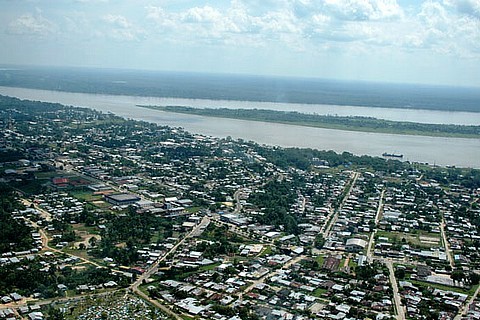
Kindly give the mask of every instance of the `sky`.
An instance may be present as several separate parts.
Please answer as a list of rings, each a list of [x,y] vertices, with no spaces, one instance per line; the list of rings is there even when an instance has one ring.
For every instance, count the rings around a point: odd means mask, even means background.
[[[266,75],[322,78],[480,87],[480,0],[236,0],[227,1],[141,0],[0,0],[0,64],[94,67]]]

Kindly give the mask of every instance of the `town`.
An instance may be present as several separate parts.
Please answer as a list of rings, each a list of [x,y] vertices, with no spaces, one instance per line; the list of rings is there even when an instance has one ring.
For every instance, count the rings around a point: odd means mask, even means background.
[[[474,169],[444,168],[431,165],[324,151],[266,146],[249,141],[210,137],[149,123],[130,120],[88,109],[0,97],[1,222],[4,233],[0,237],[0,319],[216,319],[220,320],[257,319],[480,319],[479,275],[480,219],[480,172]]]

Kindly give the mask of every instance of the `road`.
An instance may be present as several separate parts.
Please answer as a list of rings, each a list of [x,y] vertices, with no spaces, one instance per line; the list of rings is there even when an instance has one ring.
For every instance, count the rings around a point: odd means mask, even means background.
[[[371,260],[373,256],[372,248],[374,241],[374,239],[377,229],[374,229],[370,235],[370,238],[368,244],[366,256],[368,261],[372,261]]]
[[[27,199],[22,199],[22,203],[27,207],[31,207],[33,205],[34,208],[38,211],[39,211],[42,218],[48,222],[52,221],[52,219],[51,214],[47,211],[40,207],[36,204]]]
[[[449,243],[446,236],[445,228],[446,224],[444,219],[442,216],[442,220],[440,224],[440,228],[443,241],[446,254],[451,267],[454,268],[454,262],[450,248]]]
[[[342,210],[343,206],[349,197],[350,194],[352,190],[355,185],[358,178],[360,174],[358,172],[354,172],[353,174],[351,183],[341,203],[337,209],[333,212],[333,218],[327,217],[327,223],[325,230],[321,231],[323,234],[323,238],[325,239],[329,237],[331,229],[335,223],[338,218],[339,212]],[[328,222],[329,220],[330,222],[329,224]]]
[[[183,320],[180,316],[167,307],[162,304],[156,300],[149,297],[138,288],[143,282],[145,280],[149,278],[158,271],[158,265],[165,260],[172,254],[188,239],[199,234],[200,231],[204,228],[210,223],[210,219],[206,216],[205,216],[198,225],[193,228],[190,232],[167,252],[162,256],[130,286],[130,289],[136,294],[152,304],[159,308],[166,313],[176,319]]]
[[[397,320],[405,320],[405,311],[401,301],[401,298],[399,292],[398,287],[395,276],[392,262],[388,260],[383,260],[386,265],[389,271],[389,275],[391,286],[392,284],[394,303],[395,301],[395,307],[397,311]]]
[[[242,206],[241,202],[240,201],[240,196],[242,195],[243,189],[241,188],[237,190],[236,190],[234,194],[235,206],[235,208],[233,212],[234,214],[238,214],[241,212]]]
[[[379,202],[376,215],[375,218],[375,225],[377,225],[379,223],[380,219],[380,214],[382,213],[383,209],[383,201],[385,193],[386,190],[384,188],[381,193]]]
[[[381,193],[379,201],[375,218],[375,226],[377,226],[380,220],[380,215],[383,209],[383,201],[385,193],[385,189],[383,189]],[[373,256],[372,252],[372,248],[374,241],[374,237],[376,233],[377,229],[375,228],[371,234],[370,237],[367,250],[367,254],[366,254],[369,261],[371,261],[372,256]]]

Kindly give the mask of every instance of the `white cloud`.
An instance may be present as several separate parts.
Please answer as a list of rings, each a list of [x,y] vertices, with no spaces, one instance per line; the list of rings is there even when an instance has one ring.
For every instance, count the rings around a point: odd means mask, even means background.
[[[119,15],[106,14],[108,15],[103,16],[103,20],[115,26],[122,28],[129,28],[133,25],[123,16]]]
[[[10,34],[21,35],[26,35],[39,36],[43,37],[53,33],[56,31],[56,25],[47,19],[42,16],[41,12],[39,10],[34,14],[25,14],[19,17],[15,20],[11,22],[8,26],[6,31]]]
[[[164,35],[167,31],[176,33],[177,37],[174,41],[178,41],[179,36],[194,42],[222,43],[230,45],[241,45],[250,44],[254,46],[263,45],[266,41],[284,39],[286,34],[297,34],[301,39],[302,28],[297,18],[291,11],[284,9],[272,10],[260,15],[256,15],[249,12],[249,8],[241,0],[233,0],[229,7],[222,10],[211,6],[195,7],[179,12],[168,12],[164,9],[160,7],[147,7],[147,19],[154,21],[158,28],[159,32],[163,32]]]
[[[335,17],[342,20],[362,21],[369,20],[374,20],[397,19],[403,17],[403,9],[397,4],[396,0],[324,0],[324,7]]]
[[[422,25],[428,28],[433,28],[441,30],[444,30],[449,28],[448,24],[450,21],[449,15],[446,9],[440,3],[428,1],[421,6],[421,10],[418,16],[423,23]]]
[[[262,17],[259,21],[263,31],[266,32],[275,34],[280,33],[295,33],[300,34],[302,31],[302,24],[291,11],[285,10],[281,10],[277,11],[271,12]]]
[[[107,23],[111,27],[106,32],[107,35],[116,40],[124,41],[136,41],[142,39],[145,35],[145,31],[142,29],[137,27],[131,23],[128,19],[121,15],[106,14],[102,17],[103,21]]]
[[[151,6],[147,8],[147,19],[155,23],[157,33],[161,33],[163,40],[174,42],[185,42],[194,43],[198,42],[205,43],[226,42],[232,33],[238,33],[242,31],[231,19],[218,9],[210,6],[198,7],[193,7],[180,12],[168,12],[162,8]]]
[[[218,22],[223,19],[222,13],[218,10],[208,5],[203,7],[194,7],[189,9],[184,13],[182,15],[182,21],[186,22],[199,23],[214,23]]]
[[[161,28],[163,29],[174,28],[176,27],[178,22],[173,16],[173,15],[165,11],[162,7],[149,6],[145,8],[147,11],[146,19],[152,21],[156,24],[156,26]]]
[[[480,21],[472,18],[463,14],[459,14],[459,10],[449,10],[454,6],[446,0],[442,3],[434,1],[427,1],[422,4],[417,15],[410,18],[409,22],[413,28],[400,39],[403,46],[408,49],[414,48],[428,51],[446,56],[452,56],[464,58],[480,58]]]

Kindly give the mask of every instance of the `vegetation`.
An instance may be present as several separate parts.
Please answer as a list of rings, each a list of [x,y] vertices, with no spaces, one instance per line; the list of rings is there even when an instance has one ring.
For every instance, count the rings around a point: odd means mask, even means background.
[[[199,243],[195,250],[198,251],[203,252],[204,257],[211,259],[219,256],[220,255],[230,255],[235,253],[238,247],[233,243],[240,243],[244,241],[238,236],[234,233],[228,231],[228,226],[215,226],[214,224],[210,224],[205,230],[202,235],[203,239],[208,240]]]
[[[24,206],[19,202],[11,188],[8,187],[3,184],[0,184],[0,254],[11,251],[24,251],[32,248],[31,228],[26,226],[22,220],[18,220],[13,218],[12,214],[13,210],[24,209]]]
[[[48,298],[60,295],[57,285],[62,283],[72,290],[79,285],[99,285],[107,282],[113,280],[122,285],[127,285],[128,281],[126,278],[114,275],[107,269],[103,269],[91,267],[83,270],[78,270],[68,267],[61,269],[51,266],[46,268],[40,259],[36,258],[34,261],[28,261],[24,260],[21,264],[13,264],[5,265],[0,267],[0,294],[3,295],[17,292],[25,296],[28,296],[36,292],[41,293],[44,298]]]
[[[248,201],[263,209],[263,214],[256,217],[259,223],[278,226],[282,225],[286,233],[291,234],[298,234],[299,232],[298,223],[300,218],[290,213],[289,212],[291,206],[294,202],[296,198],[296,193],[294,189],[295,184],[293,182],[283,181],[269,181],[264,187],[262,192],[252,193],[249,197]]]
[[[177,106],[144,106],[144,107],[163,111],[214,117],[281,123],[312,127],[356,131],[375,132],[400,134],[438,136],[477,138],[480,136],[480,126],[466,125],[453,125],[416,123],[385,120],[369,117],[363,117],[357,116],[347,117],[327,115],[307,114],[294,111],[283,111],[260,109],[200,108]]]
[[[356,156],[348,152],[343,152],[341,155],[333,151],[324,151],[308,148],[267,148],[256,145],[255,149],[260,155],[281,168],[285,168],[292,167],[304,170],[311,168],[314,164],[313,159],[321,159],[327,162],[330,167],[337,167],[341,166],[345,167],[356,166],[371,168],[376,170],[391,173],[405,168],[409,165],[396,160],[386,160],[378,157],[364,156]]]
[[[103,257],[108,257],[112,258],[117,262],[123,265],[130,265],[136,262],[139,258],[138,250],[137,246],[148,243],[152,238],[156,230],[157,232],[157,242],[161,242],[165,238],[172,236],[172,229],[173,221],[156,216],[150,213],[138,214],[134,207],[129,207],[124,214],[107,217],[108,221],[106,231],[101,232],[101,241],[98,247],[90,251],[94,256]]]

